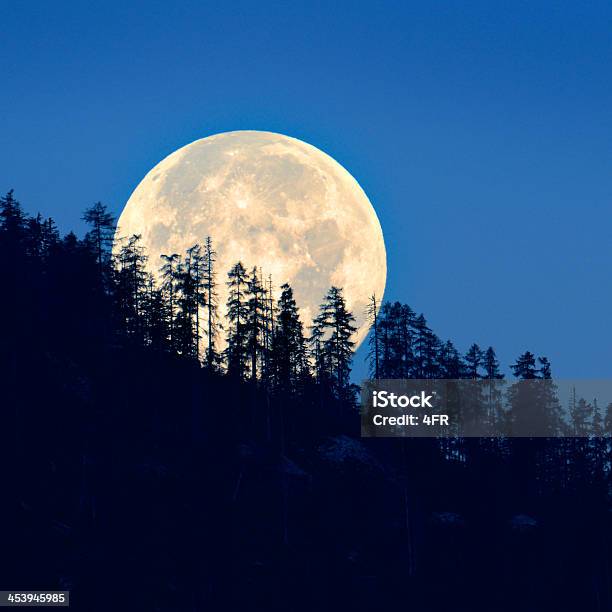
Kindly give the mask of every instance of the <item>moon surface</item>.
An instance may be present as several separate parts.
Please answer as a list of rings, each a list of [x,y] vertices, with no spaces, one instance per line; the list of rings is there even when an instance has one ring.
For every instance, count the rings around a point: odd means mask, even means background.
[[[365,311],[369,297],[375,293],[379,300],[383,296],[386,278],[386,254],[381,226],[371,203],[355,179],[336,161],[315,147],[291,137],[264,131],[232,131],[200,139],[179,149],[158,163],[143,179],[132,194],[119,219],[116,237],[139,234],[148,255],[147,268],[158,277],[162,254],[183,253],[196,243],[202,244],[209,235],[217,253],[216,272],[220,314],[225,314],[227,272],[239,259],[249,272],[253,266],[260,267],[265,278],[271,275],[276,298],[280,295],[279,286],[286,282],[291,285],[306,331],[331,285],[342,287],[348,307],[356,318],[357,331],[354,340],[358,346],[368,334]]]

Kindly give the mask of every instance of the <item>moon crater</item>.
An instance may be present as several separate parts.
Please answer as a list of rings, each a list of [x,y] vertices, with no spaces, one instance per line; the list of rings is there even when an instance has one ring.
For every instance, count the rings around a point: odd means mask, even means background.
[[[147,267],[158,276],[162,254],[184,253],[186,249],[210,236],[217,252],[217,275],[220,311],[224,315],[227,296],[226,272],[240,259],[247,269],[258,265],[266,276],[270,273],[276,288],[287,281],[293,288],[304,325],[309,325],[329,287],[335,285],[343,288],[348,307],[353,311],[358,329],[355,339],[358,346],[368,334],[364,311],[370,294],[382,299],[386,278],[386,253],[380,224],[371,203],[355,179],[336,161],[318,149],[299,140],[275,133],[255,131],[236,131],[216,135],[196,141],[176,151],[156,165],[144,178],[132,194],[120,217],[117,236],[140,235],[149,257]]]

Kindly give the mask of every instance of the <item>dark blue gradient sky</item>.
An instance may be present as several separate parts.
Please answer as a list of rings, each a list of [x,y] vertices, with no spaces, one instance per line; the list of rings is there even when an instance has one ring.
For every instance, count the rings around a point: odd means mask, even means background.
[[[303,139],[332,155],[358,179],[375,206],[384,231],[389,259],[388,298],[404,300],[424,313],[442,338],[452,337],[462,351],[473,341],[495,346],[505,366],[525,349],[550,356],[557,377],[603,377],[612,375],[612,10],[610,2],[482,2],[360,3],[354,2],[144,3],[108,2],[3,3],[0,42],[0,191],[13,187],[28,211],[54,216],[62,230],[82,231],[81,210],[98,199],[119,213],[134,187],[156,162],[186,143],[216,132],[239,129],[269,129]]]

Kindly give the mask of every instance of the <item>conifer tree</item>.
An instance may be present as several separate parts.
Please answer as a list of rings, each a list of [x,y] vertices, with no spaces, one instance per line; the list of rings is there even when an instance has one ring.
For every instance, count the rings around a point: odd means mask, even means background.
[[[309,327],[310,333],[308,340],[315,378],[316,382],[320,387],[329,381],[329,370],[324,350],[324,343],[326,328],[328,323],[327,312],[321,305],[319,314],[314,318],[311,326]]]
[[[177,275],[177,304],[178,308],[176,320],[177,336],[177,348],[182,355],[199,359],[200,321],[200,308],[205,305],[205,295],[203,287],[203,272],[202,258],[199,245],[194,245],[187,250],[184,261],[179,264]]]
[[[354,317],[348,310],[341,289],[336,287],[331,287],[326,296],[313,326],[313,337],[316,333],[320,354],[318,358],[324,357],[319,366],[325,372],[332,384],[332,389],[337,398],[350,400],[351,396],[350,374],[354,343],[352,337],[357,328],[353,325]],[[320,345],[321,339],[323,343],[322,352]]]
[[[464,359],[466,366],[466,376],[471,379],[475,380],[481,378],[480,369],[483,364],[485,356],[477,343],[473,343],[465,355]]]
[[[508,391],[508,395],[511,411],[509,415],[513,423],[523,435],[527,435],[534,430],[552,436],[556,435],[562,426],[561,409],[558,402],[555,385],[551,380],[551,370],[549,361],[545,358],[540,358],[541,370],[536,369],[536,357],[528,351],[521,355],[511,367],[515,377],[524,384],[513,384]],[[534,383],[541,378],[543,382]]]
[[[548,358],[544,357],[538,357],[538,362],[541,366],[538,370],[538,378],[543,381],[538,388],[538,394],[537,401],[546,417],[548,424],[548,432],[551,436],[562,434],[566,426],[561,405],[558,398],[557,387],[555,383],[552,379],[552,371],[551,364]]]
[[[209,235],[205,240],[203,266],[204,287],[206,306],[206,332],[207,338],[206,361],[207,368],[212,371],[218,369],[221,359],[216,349],[219,333],[220,326],[218,315],[218,297],[216,289],[216,272],[215,268],[216,256],[216,252],[214,251],[211,237]]]
[[[265,293],[259,273],[255,266],[247,280],[247,318],[246,322],[247,344],[247,356],[250,361],[250,378],[254,383],[257,379],[258,373],[258,366],[262,361],[264,346],[263,340],[265,327],[265,314],[266,304]]]
[[[10,190],[5,196],[0,198],[0,272],[2,280],[2,294],[11,298],[10,303],[7,298],[0,300],[0,314],[3,321],[11,321],[20,328],[22,324],[19,319],[24,311],[22,302],[27,303],[28,299],[24,286],[24,273],[30,268],[25,249],[26,227],[26,217],[19,202],[14,198],[14,191]]]
[[[511,367],[512,370],[515,377],[521,380],[531,380],[538,377],[538,372],[536,368],[536,362],[535,357],[531,352],[527,351],[517,358],[517,361]]]
[[[86,210],[82,218],[91,228],[85,237],[85,242],[90,245],[95,255],[101,275],[105,265],[109,262],[115,227],[115,219],[113,215],[109,213],[106,206],[100,202],[97,202]]]
[[[279,298],[277,307],[278,313],[273,341],[272,354],[274,373],[274,380],[277,387],[282,390],[293,391],[298,387],[299,382],[306,370],[307,366],[305,343],[303,332],[303,326],[300,320],[298,308],[294,298],[292,289],[287,283],[281,286],[281,294]]]
[[[380,362],[382,337],[379,333],[378,316],[379,304],[374,293],[370,298],[366,310],[366,317],[370,326],[369,345],[370,349],[368,355],[370,362],[370,374],[375,379],[380,379]]]
[[[34,259],[42,260],[43,254],[43,219],[39,212],[35,217],[29,217],[26,221],[26,230],[25,234],[26,238],[25,242],[27,255]]]
[[[198,361],[200,358],[200,347],[201,331],[200,314],[201,308],[206,305],[205,282],[205,270],[204,257],[202,254],[200,245],[196,244],[187,250],[187,256],[188,266],[192,280],[193,294],[193,304],[195,324],[195,336],[194,340],[195,348],[195,356]]]
[[[0,229],[3,246],[21,242],[25,236],[26,226],[26,215],[24,214],[20,204],[14,197],[14,190],[10,189],[4,197],[0,197]]]
[[[53,250],[57,245],[60,239],[60,235],[57,226],[52,218],[48,218],[43,221],[41,241],[42,241],[42,250],[44,258],[48,258],[51,254]]]
[[[147,274],[145,269],[147,258],[143,247],[140,243],[141,235],[131,235],[121,247],[117,258],[115,294],[115,298],[119,313],[120,320],[127,336],[136,341],[143,341],[144,332],[143,325],[142,312],[147,286]]]
[[[247,321],[249,314],[249,306],[247,301],[248,277],[242,262],[237,262],[228,273],[228,279],[227,283],[229,290],[227,305],[228,328],[227,333],[227,347],[226,352],[228,373],[243,378],[245,373],[248,345]]]
[[[392,378],[390,363],[392,360],[391,352],[392,336],[393,331],[392,329],[390,313],[391,307],[389,302],[384,302],[381,307],[378,317],[378,326],[379,330],[378,334],[380,342],[379,355],[379,379]],[[370,370],[372,370],[372,364],[370,364]]]
[[[166,311],[169,348],[175,350],[177,341],[175,330],[176,326],[175,315],[177,299],[177,290],[179,283],[179,277],[181,270],[181,255],[174,253],[170,255],[161,254],[160,257],[164,263],[160,269],[162,284],[162,290],[168,305]]]
[[[439,373],[439,365],[437,357],[440,353],[441,345],[439,338],[433,332],[429,327],[423,313],[415,319],[413,324],[414,342],[414,363],[411,374],[415,378],[436,378]]]
[[[415,338],[414,343],[414,357],[413,376],[418,379],[425,378],[425,371],[427,358],[426,355],[428,348],[428,338],[431,333],[423,314],[420,314],[415,320],[413,325],[414,327]]]
[[[384,351],[386,376],[390,378],[404,378],[410,376],[411,348],[411,333],[410,329],[411,321],[407,314],[411,312],[409,308],[403,305],[399,302],[394,302],[385,309],[385,321],[384,325],[385,329],[384,340],[387,345]]]
[[[485,372],[485,378],[492,380],[500,380],[504,378],[504,376],[500,370],[499,363],[496,356],[495,350],[490,346],[486,351],[484,355],[483,362],[483,368]]]
[[[481,363],[481,366],[484,371],[483,377],[487,382],[485,393],[486,410],[488,427],[492,430],[500,427],[504,419],[503,408],[503,399],[500,387],[504,376],[500,370],[499,363],[496,356],[495,350],[490,346],[484,353]]]
[[[449,379],[458,379],[462,378],[464,371],[464,365],[461,356],[450,339],[441,348],[438,359],[438,365],[439,369],[437,375],[442,378]]]
[[[277,317],[277,307],[274,301],[274,294],[273,289],[272,276],[268,275],[267,282],[263,283],[263,298],[264,302],[263,313],[263,326],[262,371],[262,379],[268,384],[273,373],[272,371],[273,365],[272,361],[273,357],[272,353],[273,349],[276,323]]]
[[[574,397],[571,402],[569,411],[570,417],[570,423],[572,428],[572,432],[574,436],[583,438],[588,436],[591,430],[591,422],[594,412],[593,405],[582,398],[577,399]]]
[[[398,343],[401,352],[400,363],[401,361],[400,376],[403,378],[408,378],[412,370],[414,361],[413,346],[413,330],[416,313],[406,304],[399,305],[398,324],[398,334],[399,336]]]
[[[169,333],[167,325],[168,321],[168,317],[166,311],[167,307],[162,290],[156,287],[154,277],[150,272],[147,276],[147,289],[145,297],[144,308],[146,315],[145,343],[158,352],[169,349],[168,343]]]

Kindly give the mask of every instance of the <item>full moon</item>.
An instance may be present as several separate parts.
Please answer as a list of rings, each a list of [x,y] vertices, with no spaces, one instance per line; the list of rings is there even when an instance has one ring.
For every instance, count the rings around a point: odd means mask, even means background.
[[[386,254],[381,227],[372,204],[355,179],[335,160],[312,145],[284,135],[260,131],[233,131],[200,139],[179,149],[158,163],[143,179],[132,194],[119,219],[116,237],[138,234],[148,254],[148,270],[158,277],[162,254],[182,254],[195,243],[202,244],[209,235],[217,255],[216,268],[220,314],[224,316],[227,297],[226,272],[240,260],[248,271],[257,265],[266,279],[271,274],[276,298],[280,295],[279,287],[284,283],[291,284],[306,332],[330,286],[342,287],[348,307],[355,315],[357,331],[354,338],[357,347],[367,335],[368,327],[365,312],[370,295],[382,299],[386,278]]]

